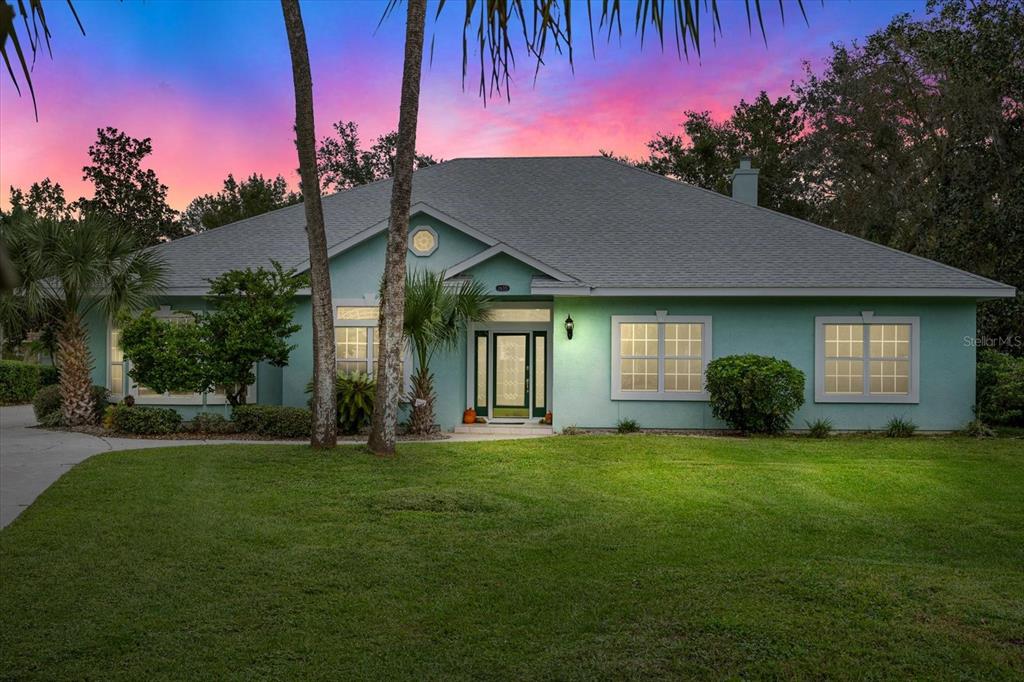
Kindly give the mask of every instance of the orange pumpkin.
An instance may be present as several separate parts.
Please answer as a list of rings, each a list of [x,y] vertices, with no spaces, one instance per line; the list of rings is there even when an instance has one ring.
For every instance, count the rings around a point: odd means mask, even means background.
[[[477,418],[477,414],[474,408],[469,408],[464,411],[463,420],[463,424],[472,424],[476,422]]]

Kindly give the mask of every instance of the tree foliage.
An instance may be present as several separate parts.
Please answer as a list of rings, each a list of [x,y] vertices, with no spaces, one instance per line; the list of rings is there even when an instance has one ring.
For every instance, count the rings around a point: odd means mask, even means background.
[[[801,153],[804,122],[799,103],[789,96],[780,97],[773,101],[763,90],[752,102],[740,101],[728,119],[717,123],[708,112],[687,111],[682,125],[683,135],[659,133],[647,143],[651,155],[635,163],[648,170],[725,194],[731,194],[731,175],[741,157],[749,157],[759,171],[759,204],[801,218],[809,213],[805,183],[803,178]]]
[[[230,271],[211,281],[208,300],[210,311],[191,314],[190,322],[157,319],[152,310],[132,320],[123,320],[121,342],[124,355],[131,363],[129,374],[138,383],[159,391],[181,391],[205,393],[216,387],[224,389],[228,401],[233,405],[245,404],[248,387],[256,381],[255,368],[261,361],[277,366],[286,366],[293,346],[287,343],[287,338],[302,327],[293,323],[295,293],[306,283],[304,278],[274,262],[271,270],[262,268]]]
[[[486,321],[490,316],[491,299],[482,283],[475,280],[465,280],[454,286],[446,283],[444,272],[418,271],[409,274],[406,280],[403,333],[411,344],[417,363],[413,378],[413,404],[409,430],[415,433],[428,433],[433,426],[435,398],[430,360],[437,350],[454,348],[464,337],[468,323]]]
[[[261,175],[254,173],[239,183],[230,173],[224,181],[223,188],[219,193],[202,195],[191,201],[182,214],[182,231],[193,233],[217,227],[297,203],[302,200],[300,194],[289,191],[286,180],[279,175],[272,179],[266,179]]]
[[[66,199],[63,187],[48,177],[40,181],[32,183],[27,192],[13,186],[9,187],[10,195],[10,219],[15,219],[22,214],[53,220],[63,220],[71,218],[71,208]]]
[[[131,361],[128,374],[135,382],[161,394],[165,392],[187,392],[204,393],[213,388],[205,357],[202,330],[190,321],[172,321],[159,318],[150,310],[134,318],[125,315],[120,322],[120,346]]]
[[[336,136],[323,138],[317,150],[317,163],[321,186],[324,191],[337,191],[389,178],[394,175],[398,138],[396,130],[389,132],[378,137],[369,148],[362,148],[356,122],[339,121],[333,124]],[[420,168],[439,163],[432,156],[417,153],[415,157],[415,167]]]
[[[796,89],[808,120],[805,169],[813,190],[814,217],[823,224],[1016,286],[1024,287],[1024,105],[1024,5],[1010,0],[929,2],[927,18],[916,22],[904,14],[867,38],[863,45],[836,46],[821,76],[809,72]],[[1024,335],[1024,299],[1019,293],[1016,300],[984,303],[978,319],[981,333],[990,336]]]
[[[113,127],[97,129],[97,141],[89,147],[88,151],[92,164],[83,167],[83,178],[93,183],[94,193],[93,198],[82,198],[76,204],[83,215],[99,214],[108,216],[124,228],[136,233],[141,243],[148,245],[181,236],[180,225],[176,219],[176,212],[167,205],[167,186],[161,183],[153,170],[142,167],[143,160],[153,152],[151,138],[136,139]]]
[[[15,332],[52,325],[56,329],[57,351],[56,356],[63,402],[63,422],[68,425],[88,424],[93,418],[91,398],[91,372],[93,360],[89,351],[84,320],[91,311],[100,312],[104,318],[115,318],[124,311],[141,309],[162,289],[165,267],[159,257],[150,250],[140,250],[138,235],[102,216],[90,214],[79,220],[51,220],[24,215],[19,219],[0,223],[0,242],[5,244],[19,280],[18,288],[0,294],[0,325]]]

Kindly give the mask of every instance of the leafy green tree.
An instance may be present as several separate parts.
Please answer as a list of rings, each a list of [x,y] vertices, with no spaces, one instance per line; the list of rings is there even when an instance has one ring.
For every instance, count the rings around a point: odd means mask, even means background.
[[[60,371],[63,424],[79,425],[91,422],[94,416],[91,382],[92,357],[89,351],[84,320],[93,310],[114,319],[124,312],[143,308],[163,287],[164,264],[152,250],[140,250],[137,235],[101,216],[90,215],[78,220],[57,221],[26,216],[22,219],[0,225],[0,241],[5,244],[19,281],[16,289],[0,293],[0,324],[15,331],[40,328],[52,323],[57,328],[56,363]]]
[[[197,322],[202,327],[212,383],[223,388],[231,405],[245,404],[247,387],[255,382],[255,366],[262,361],[278,367],[287,365],[290,353],[294,346],[287,343],[287,338],[302,328],[294,323],[295,293],[308,283],[305,277],[296,275],[294,270],[284,270],[279,263],[274,262],[271,270],[262,268],[231,271],[211,281],[208,300],[213,311],[197,314]]]
[[[75,205],[84,215],[102,214],[110,217],[124,228],[136,232],[142,245],[150,245],[181,236],[181,228],[176,219],[176,212],[167,205],[167,186],[161,183],[153,170],[142,168],[142,162],[152,151],[151,138],[136,139],[112,127],[97,129],[98,140],[88,148],[92,164],[83,167],[83,179],[91,181],[94,187],[94,197],[80,199]]]
[[[455,286],[446,285],[444,272],[418,271],[408,274],[406,285],[403,332],[411,344],[418,363],[412,375],[412,407],[409,424],[411,433],[426,434],[432,430],[435,420],[434,407],[436,399],[433,383],[434,377],[429,364],[435,352],[442,349],[452,349],[463,339],[468,323],[488,320],[491,300],[483,284],[475,280],[466,280]]]
[[[317,152],[317,162],[321,185],[324,191],[342,190],[392,177],[394,173],[397,148],[398,134],[394,131],[382,135],[367,149],[362,149],[357,124],[353,122],[339,121],[333,124],[336,136],[323,138]],[[439,162],[431,156],[417,153],[415,157],[415,168],[422,168]]]
[[[887,245],[1024,288],[1024,104],[1024,4],[1011,0],[949,0],[929,3],[926,18],[916,20],[904,14],[860,44],[836,45],[821,76],[809,71],[796,89],[810,129],[805,139],[806,167],[816,221]],[[1024,336],[1024,298],[1020,293],[1014,300],[983,303],[979,313],[979,331],[990,337]]]
[[[248,387],[256,381],[255,369],[260,362],[267,362],[278,367],[287,365],[292,346],[286,340],[302,327],[293,323],[295,293],[306,283],[304,278],[274,262],[271,270],[262,268],[230,271],[211,281],[208,298],[209,312],[192,313],[192,320],[187,322],[157,319],[151,311],[135,319],[123,321],[121,343],[124,355],[131,363],[130,376],[138,383],[159,391],[185,391],[205,393],[216,387],[223,388],[230,405],[245,404]]]
[[[763,90],[752,102],[740,101],[729,118],[717,123],[708,112],[687,111],[682,125],[683,135],[659,133],[647,143],[650,153],[648,158],[639,160],[636,165],[651,171],[731,196],[731,175],[741,157],[750,157],[754,167],[759,169],[759,204],[798,217],[805,217],[809,211],[803,174],[802,139],[804,123],[799,104],[787,95],[773,101]]]
[[[120,343],[125,356],[130,359],[129,375],[137,384],[145,386],[159,393],[169,392],[184,392],[207,393],[212,387],[202,329],[191,321],[171,321],[157,318],[150,310],[135,317],[124,315],[120,321],[121,338]]]
[[[254,173],[240,183],[230,174],[224,181],[222,190],[216,194],[208,194],[202,195],[191,201],[182,214],[182,227],[185,232],[193,233],[217,227],[297,203],[302,200],[300,194],[289,191],[286,180],[280,174],[273,179],[266,179],[261,175]]]
[[[26,213],[32,216],[54,220],[64,220],[71,217],[71,209],[68,203],[62,186],[47,177],[41,181],[32,183],[27,192],[15,187],[10,186],[10,201],[11,207],[10,214],[13,218],[21,213]]]

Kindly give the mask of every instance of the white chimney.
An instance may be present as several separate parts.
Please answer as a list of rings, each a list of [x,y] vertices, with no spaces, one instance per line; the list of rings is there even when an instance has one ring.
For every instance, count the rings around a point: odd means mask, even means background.
[[[745,157],[740,160],[740,167],[732,172],[732,199],[754,206],[758,205],[758,169],[751,168],[751,158]]]

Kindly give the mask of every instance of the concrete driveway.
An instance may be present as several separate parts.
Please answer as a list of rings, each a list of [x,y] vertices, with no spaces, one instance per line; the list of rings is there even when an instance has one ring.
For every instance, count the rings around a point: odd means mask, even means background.
[[[36,423],[31,406],[0,407],[0,527],[4,527],[14,520],[33,500],[71,467],[93,455],[107,451],[159,447],[170,445],[185,444],[180,441],[166,441],[117,438],[103,438],[84,434],[33,428]]]

